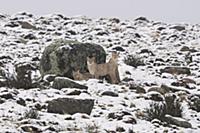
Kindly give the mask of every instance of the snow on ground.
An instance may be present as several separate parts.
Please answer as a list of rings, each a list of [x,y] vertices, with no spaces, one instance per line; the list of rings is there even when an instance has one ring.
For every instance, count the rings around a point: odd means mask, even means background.
[[[12,74],[14,71],[14,65],[19,62],[32,62],[38,65],[44,48],[50,44],[56,39],[62,38],[63,39],[77,40],[81,42],[86,42],[95,43],[101,45],[110,56],[112,50],[117,47],[123,48],[125,50],[120,52],[119,65],[120,78],[124,81],[118,85],[114,85],[110,84],[105,81],[101,82],[97,80],[93,79],[86,81],[77,81],[89,87],[87,93],[83,92],[78,96],[68,96],[67,93],[74,90],[65,89],[57,90],[52,88],[45,90],[37,88],[27,90],[4,87],[0,87],[0,101],[3,100],[4,102],[0,104],[0,132],[23,132],[21,126],[28,125],[37,127],[44,132],[89,132],[89,125],[93,125],[100,132],[124,132],[131,133],[131,131],[140,133],[155,132],[189,132],[196,133],[200,132],[200,113],[189,108],[188,99],[182,103],[184,108],[183,117],[192,124],[192,128],[187,128],[179,127],[174,125],[170,126],[165,126],[153,123],[145,119],[145,110],[152,101],[146,97],[151,94],[136,93],[136,91],[130,89],[130,84],[138,85],[143,87],[146,92],[150,87],[160,86],[164,83],[168,85],[184,78],[189,78],[195,81],[197,84],[192,84],[193,88],[189,89],[184,87],[176,87],[176,88],[189,91],[191,95],[200,94],[200,90],[199,86],[200,80],[200,73],[199,69],[200,65],[200,56],[199,52],[200,48],[200,24],[169,24],[142,19],[134,20],[126,20],[122,21],[115,18],[104,18],[94,19],[83,16],[68,17],[57,14],[53,14],[44,16],[30,16],[30,14],[17,13],[13,15],[0,15],[0,64],[1,68]],[[93,109],[91,115],[81,114],[67,115],[62,115],[50,113],[44,108],[38,111],[39,119],[26,118],[24,115],[27,111],[36,106],[47,106],[47,101],[61,97],[72,97],[91,98],[95,100],[95,104]],[[191,68],[191,75],[180,75],[165,73],[160,73],[160,69],[164,68],[167,66],[183,66]],[[135,124],[125,123],[122,119],[128,119],[129,115],[125,116],[120,120],[108,118],[109,113],[121,112],[126,111],[136,120]],[[144,61],[145,65],[135,68],[124,63],[124,59],[129,55],[135,55],[139,57]],[[17,21],[23,21],[28,22],[35,26],[39,30],[25,29],[18,25]],[[116,97],[100,95],[105,91],[111,91],[119,95]],[[26,100],[26,106],[22,106],[16,102],[20,99]],[[6,93],[12,94],[13,98],[2,98],[1,96]],[[178,30],[172,27],[179,25],[186,28],[183,30]],[[180,51],[185,45],[190,50]],[[37,70],[34,76],[39,77],[40,75]],[[122,79],[126,78],[132,79],[129,82]],[[192,58],[191,62],[187,60],[188,56]]]

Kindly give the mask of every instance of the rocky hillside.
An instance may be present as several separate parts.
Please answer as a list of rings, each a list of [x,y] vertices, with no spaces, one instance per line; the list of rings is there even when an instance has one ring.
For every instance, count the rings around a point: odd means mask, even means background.
[[[44,16],[35,16],[29,13],[24,12],[11,15],[0,14],[0,132],[5,133],[37,132],[52,133],[62,132],[99,133],[109,133],[122,132],[126,133],[143,132],[181,132],[196,133],[200,132],[200,33],[200,25],[183,23],[179,24],[170,24],[149,20],[144,17],[140,17],[133,20],[121,20],[117,18],[103,18],[93,19],[83,16],[69,17],[59,14],[55,14]],[[121,80],[121,84],[110,84],[108,80],[102,79],[103,80],[92,79],[80,81],[73,80],[72,74],[73,70],[87,71],[86,60],[86,56],[95,56],[98,63],[102,63],[109,59],[113,50],[119,52],[118,68]]]

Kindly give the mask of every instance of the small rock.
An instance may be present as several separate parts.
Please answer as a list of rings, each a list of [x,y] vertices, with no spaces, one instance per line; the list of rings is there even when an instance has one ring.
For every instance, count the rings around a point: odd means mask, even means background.
[[[146,93],[145,89],[142,87],[134,84],[130,84],[130,85],[129,89],[132,90],[136,90],[136,93]]]
[[[184,52],[185,51],[190,51],[190,48],[187,46],[184,46],[179,50]]]
[[[122,120],[124,123],[132,124],[136,124],[137,123],[136,119],[131,116],[124,116]]]
[[[136,21],[142,21],[149,22],[149,20],[145,17],[139,17],[134,20]]]
[[[174,29],[178,31],[182,31],[185,30],[185,26],[178,25],[170,27],[170,29]]]
[[[150,99],[154,101],[163,101],[164,99],[164,98],[160,93],[156,92],[152,92],[148,93],[149,100]]]
[[[19,21],[19,25],[20,24],[22,28],[27,29],[37,30],[37,28],[28,22],[23,21]]]
[[[52,87],[56,89],[69,88],[75,88],[82,89],[86,89],[89,87],[80,84],[68,78],[64,77],[56,77],[53,83]]]
[[[43,131],[37,127],[33,126],[34,125],[30,125],[26,124],[28,125],[22,125],[20,128],[25,132],[37,133],[41,133]]]
[[[117,127],[116,130],[118,132],[125,132],[126,130],[122,127]]]
[[[16,101],[16,102],[21,105],[24,106],[26,106],[26,101],[24,99],[20,98]]]
[[[127,82],[131,82],[135,80],[134,79],[126,77],[121,81]]]
[[[13,83],[11,83],[14,87],[19,88],[29,89],[33,87],[34,87],[32,82],[32,78],[31,73],[32,75],[32,70],[36,69],[33,67],[34,66],[28,63],[19,63],[15,65],[16,75],[17,73],[16,78],[16,79],[11,82]]]
[[[116,93],[111,91],[105,91],[100,95],[103,96],[108,96],[117,97],[120,96]]]
[[[0,104],[4,103],[6,101],[0,98]]]
[[[124,116],[132,116],[132,114],[126,111],[122,111],[118,112],[112,112],[108,114],[108,119],[113,119],[122,120]]]
[[[0,87],[3,87],[8,86],[8,83],[7,79],[5,79],[1,77],[0,78]]]
[[[126,50],[120,46],[118,46],[111,49],[113,50],[120,51],[120,52],[124,52]]]
[[[153,91],[158,92],[163,95],[170,92],[170,89],[168,88],[163,88],[162,86],[160,87],[153,87],[149,88],[148,92],[149,92]]]
[[[191,74],[190,69],[191,68],[185,67],[179,67],[175,66],[173,67],[164,67],[166,68],[159,70],[162,72],[160,73],[164,73],[177,74],[185,74],[190,75]]]
[[[14,99],[12,94],[10,93],[3,93],[5,94],[0,94],[0,98],[9,99]]]
[[[10,28],[18,27],[20,25],[17,23],[12,21],[8,23],[4,26],[7,27],[12,27]]]
[[[81,91],[79,90],[74,90],[71,92],[66,94],[69,95],[80,95],[81,93]]]
[[[37,39],[38,38],[34,35],[30,33],[26,35],[25,34],[24,39],[33,40]]]
[[[192,128],[191,122],[190,124],[187,120],[182,119],[184,118],[174,117],[170,115],[165,115],[165,117],[170,124],[173,124],[181,127],[188,128]]]

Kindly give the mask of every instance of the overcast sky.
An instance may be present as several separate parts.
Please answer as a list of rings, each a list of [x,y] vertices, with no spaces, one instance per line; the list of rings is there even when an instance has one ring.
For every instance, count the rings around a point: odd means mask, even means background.
[[[145,16],[149,19],[174,23],[179,22],[200,23],[200,0],[1,0],[0,7],[0,12],[2,13],[13,14],[17,12],[23,11],[27,11],[36,15],[43,15],[53,13],[60,13],[64,14],[68,16],[81,15],[85,15],[91,17],[97,18],[102,17],[116,17],[124,19],[133,19],[139,16]]]

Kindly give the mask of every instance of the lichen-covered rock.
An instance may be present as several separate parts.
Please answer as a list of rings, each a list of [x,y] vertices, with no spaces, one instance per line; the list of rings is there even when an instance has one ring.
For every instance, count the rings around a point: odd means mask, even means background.
[[[90,115],[91,112],[93,108],[94,104],[94,100],[92,99],[83,99],[67,98],[59,98],[48,102],[47,112],[48,111],[50,113],[68,114],[82,113],[86,113],[86,114]]]
[[[79,70],[82,72],[87,72],[87,57],[89,56],[93,56],[96,58],[96,62],[99,63],[105,63],[106,59],[106,54],[104,50],[101,46],[95,44],[87,43],[83,43],[75,41],[60,40],[56,40],[56,41],[47,47],[45,49],[42,56],[40,63],[40,69],[42,76],[46,75],[47,74],[54,74],[67,77],[72,78],[72,71],[75,70]]]
[[[56,89],[69,88],[77,88],[82,89],[86,89],[89,87],[80,84],[68,78],[64,77],[56,77],[54,80],[52,87]]]

